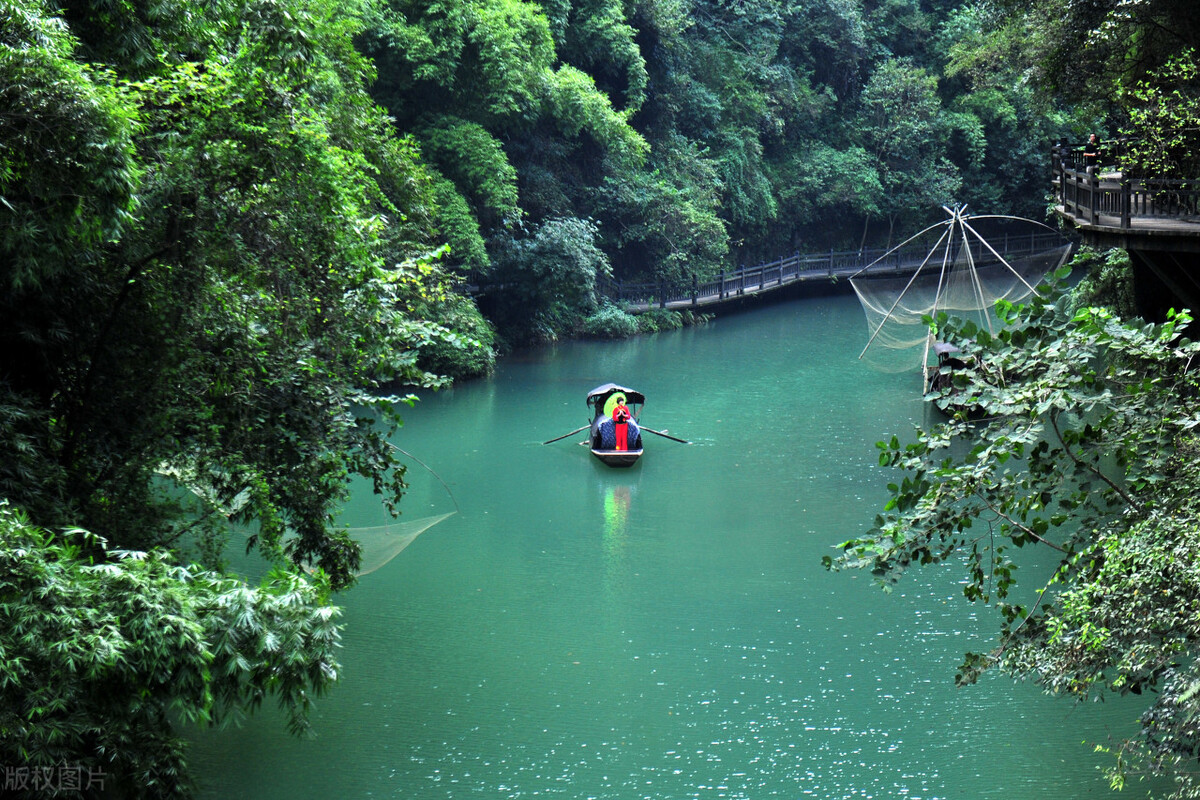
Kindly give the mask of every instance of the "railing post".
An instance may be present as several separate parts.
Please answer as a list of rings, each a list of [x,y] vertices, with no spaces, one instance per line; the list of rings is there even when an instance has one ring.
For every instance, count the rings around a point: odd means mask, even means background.
[[[660,278],[658,283],[659,305],[660,309],[665,309],[666,307],[665,285],[662,279]]]
[[[725,271],[723,268],[719,274],[718,299],[723,300],[725,296]]]
[[[692,276],[692,307],[698,307],[698,278],[694,273]]]
[[[1100,188],[1098,175],[1095,170],[1088,174],[1088,179],[1090,191],[1090,220],[1092,224],[1099,224],[1099,192]]]
[[[1067,169],[1065,156],[1059,159],[1059,165],[1060,185],[1059,189],[1060,195],[1060,200],[1065,208],[1066,204],[1067,182]]]
[[[1123,173],[1121,181],[1121,229],[1131,229],[1132,202],[1131,188],[1129,179]]]

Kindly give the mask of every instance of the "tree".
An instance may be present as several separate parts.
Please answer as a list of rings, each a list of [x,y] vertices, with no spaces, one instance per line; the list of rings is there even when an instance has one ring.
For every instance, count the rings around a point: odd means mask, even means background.
[[[560,56],[565,63],[594,79],[601,92],[624,110],[636,111],[644,103],[648,77],[644,59],[636,41],[637,32],[626,18],[625,4],[616,0],[588,0],[580,3],[543,4],[552,20],[552,29]],[[555,6],[569,8],[569,13],[554,14]]]
[[[1009,326],[994,337],[973,325],[939,318],[938,334],[958,344],[979,369],[956,374],[953,390],[937,400],[945,408],[973,409],[983,421],[976,421],[961,410],[946,422],[918,432],[915,443],[880,442],[880,465],[900,469],[905,477],[889,485],[891,498],[869,532],[841,544],[842,555],[825,560],[828,568],[868,568],[886,588],[912,566],[938,564],[964,568],[964,593],[969,600],[993,605],[1000,614],[999,640],[990,652],[967,655],[956,680],[969,684],[989,667],[1034,680],[1050,691],[1082,699],[1108,691],[1148,695],[1142,738],[1125,747],[1177,776],[1183,796],[1197,796],[1196,763],[1200,753],[1195,722],[1200,711],[1200,676],[1194,669],[1200,650],[1200,626],[1194,613],[1198,590],[1193,554],[1200,523],[1194,489],[1200,474],[1196,429],[1200,424],[1200,391],[1193,368],[1200,346],[1182,336],[1191,317],[1180,312],[1161,325],[1126,322],[1100,307],[1072,307],[1057,289],[1043,285],[1040,296],[1022,308],[1003,303],[998,308]],[[1028,546],[1052,555],[1057,566],[1048,584],[1035,591],[1016,585],[1020,550]]]
[[[777,181],[782,187],[780,195],[787,216],[797,220],[803,228],[832,210],[842,210],[846,216],[869,217],[880,213],[880,202],[883,192],[874,159],[860,146],[841,151],[822,144],[815,144],[811,149],[795,154],[786,165],[780,165]]]
[[[138,170],[133,150],[134,108],[96,71],[73,60],[74,41],[60,21],[42,15],[39,3],[21,1],[0,5],[0,142],[0,252],[6,279],[16,288],[38,284],[43,278],[60,273],[75,249],[97,247],[119,234],[133,210]]]
[[[1105,107],[1122,87],[1130,88],[1183,51],[1200,47],[1200,25],[1190,0],[1148,0],[1132,3],[1115,0],[1001,0],[997,6],[1007,12],[992,25],[989,40],[998,45],[994,52],[1007,51],[1019,54],[1017,59],[1031,68],[1031,77],[1044,92],[1071,102],[1080,101]]]
[[[449,281],[431,237],[432,177],[365,91],[372,67],[351,45],[362,23],[352,4],[319,0],[258,0],[252,3],[71,5],[56,19],[35,1],[0,7],[0,289],[0,498],[17,511],[0,511],[0,743],[6,763],[49,769],[62,762],[97,765],[113,776],[109,791],[174,796],[187,785],[182,745],[172,732],[170,712],[203,721],[255,709],[266,693],[278,693],[300,724],[308,697],[333,683],[336,632],[327,593],[354,583],[359,546],[333,521],[353,475],[366,477],[394,511],[404,489],[403,470],[389,444],[402,404],[385,386],[444,383],[421,364],[479,344],[425,316],[449,308],[466,331],[479,319],[448,298]],[[177,566],[170,551],[192,543],[216,564],[210,543],[231,518],[253,529],[252,542],[278,570],[257,591],[218,573]]]
[[[621,260],[616,266],[625,279],[659,279],[679,283],[693,275],[702,279],[717,274],[728,246],[726,225],[719,215],[720,185],[713,162],[684,139],[655,151],[651,163],[655,169],[610,177],[597,197],[596,208],[608,223],[605,232],[609,247],[620,250]]]
[[[572,218],[550,219],[530,235],[521,238],[497,237],[492,244],[500,298],[484,298],[485,308],[489,308],[501,332],[512,344],[554,340],[560,331],[577,329],[586,315],[595,311],[598,306],[597,286],[600,279],[611,277],[611,268],[606,255],[597,246],[597,228],[593,222]]]
[[[262,2],[241,9],[239,24],[221,29],[230,6],[209,8],[208,51],[202,61],[160,62],[155,72],[138,56],[139,80],[122,80],[116,71],[72,67],[74,42],[61,26],[29,9],[16,31],[42,48],[4,47],[11,84],[30,101],[4,155],[5,249],[23,253],[0,268],[3,354],[3,462],[13,466],[4,488],[40,525],[82,524],[119,545],[144,549],[177,541],[197,521],[159,487],[163,469],[205,488],[214,505],[258,526],[257,539],[267,557],[325,568],[338,588],[353,582],[358,546],[330,522],[352,474],[368,475],[393,504],[403,488],[403,471],[384,440],[398,421],[396,399],[369,393],[384,382],[436,383],[418,367],[421,343],[452,336],[444,327],[413,317],[417,299],[448,278],[412,282],[395,265],[418,259],[428,249],[428,177],[364,92],[370,65],[349,46],[356,24],[332,4]],[[46,158],[32,131],[78,128],[54,146],[78,149],[78,157]],[[45,214],[48,204],[70,203],[77,209]]]
[[[558,148],[569,142],[567,159],[578,158],[585,141],[615,163],[638,163],[646,156],[647,144],[629,124],[645,83],[644,71],[616,6],[598,4],[570,15],[554,8],[554,26],[541,5],[523,0],[463,0],[454,3],[394,2],[385,5],[359,42],[378,65],[380,76],[373,93],[422,144],[425,153],[446,180],[438,182],[439,207],[436,223],[453,247],[449,258],[481,277],[490,265],[481,242],[519,223],[525,210],[518,204],[515,157],[524,168],[545,158],[541,149],[529,153],[524,140],[548,135]],[[603,73],[613,80],[625,75],[626,107],[618,111],[611,97],[600,90],[593,77],[559,58],[552,29],[582,63],[610,65],[603,51],[620,66]],[[591,36],[586,42],[579,39],[575,28],[586,28]],[[601,37],[620,51],[604,51]],[[592,185],[600,180],[598,173],[587,178]],[[559,207],[559,214],[577,211]]]
[[[889,247],[898,222],[916,226],[941,205],[951,203],[961,184],[959,170],[945,157],[948,130],[937,92],[937,78],[925,70],[901,59],[889,59],[881,64],[872,75],[862,93],[861,125],[865,147],[875,158],[883,193],[880,205],[889,219]]]
[[[1086,130],[1092,122],[1071,103],[1051,104],[1036,94],[1026,76],[1028,71],[1010,48],[1001,50],[989,35],[998,20],[995,5],[971,3],[951,11],[938,29],[935,50],[943,64],[943,96],[950,95],[947,106],[950,135],[948,154],[964,177],[958,199],[980,213],[1005,213],[1037,219],[1044,217],[1046,188],[1045,163],[1047,143],[1063,137],[1070,130]]]
[[[1200,72],[1195,61],[1195,50],[1186,50],[1121,95],[1122,106],[1129,112],[1128,133],[1132,138],[1121,157],[1123,171],[1150,177],[1187,178],[1200,174],[1200,130],[1196,129],[1200,116]]]
[[[0,503],[0,759],[10,766],[5,796],[36,798],[56,795],[61,770],[68,767],[88,777],[71,781],[84,797],[181,797],[190,791],[184,743],[172,732],[172,717],[211,725],[259,706],[268,695],[276,695],[294,730],[304,731],[312,699],[327,690],[337,678],[338,610],[328,604],[328,583],[275,571],[258,587],[199,568],[178,566],[165,552],[118,551],[96,536],[76,528],[54,536],[38,528],[6,503]]]

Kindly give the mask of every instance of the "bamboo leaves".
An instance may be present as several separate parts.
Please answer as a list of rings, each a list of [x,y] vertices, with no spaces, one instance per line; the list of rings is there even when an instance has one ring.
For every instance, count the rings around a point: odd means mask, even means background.
[[[177,796],[188,791],[183,750],[172,731],[167,711],[193,722],[214,723],[257,706],[268,695],[276,695],[293,731],[304,731],[312,698],[323,693],[337,678],[338,610],[327,604],[327,589],[319,578],[314,581],[293,574],[273,573],[257,588],[211,572],[177,566],[165,552],[118,552],[96,537],[78,530],[56,536],[40,531],[7,504],[0,504],[0,759],[32,767],[54,767],[66,760],[105,773],[112,784],[159,788],[155,796]]]

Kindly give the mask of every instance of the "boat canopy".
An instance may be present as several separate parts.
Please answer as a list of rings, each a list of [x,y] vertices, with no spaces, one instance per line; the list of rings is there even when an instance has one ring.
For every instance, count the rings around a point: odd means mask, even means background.
[[[951,356],[960,352],[960,348],[950,343],[938,341],[933,344],[933,350],[938,357]]]
[[[645,399],[643,394],[635,390],[620,386],[614,383],[607,383],[590,391],[587,396],[587,406],[604,409],[608,399],[616,393],[624,393],[626,405],[640,405],[644,404]]]

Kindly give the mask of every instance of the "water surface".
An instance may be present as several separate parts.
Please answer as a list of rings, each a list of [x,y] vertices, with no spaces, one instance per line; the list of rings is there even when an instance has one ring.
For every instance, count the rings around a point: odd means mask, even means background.
[[[271,709],[239,729],[197,734],[194,752],[208,798],[401,797],[405,798],[540,797],[678,800],[685,798],[1093,798],[1106,789],[1092,745],[1135,734],[1137,704],[1074,705],[997,675],[969,689],[954,689],[953,674],[965,650],[989,648],[997,622],[988,612],[965,603],[955,573],[935,569],[912,573],[892,595],[877,590],[867,574],[827,574],[819,562],[837,543],[862,532],[882,505],[891,474],[877,466],[876,440],[910,433],[924,415],[916,374],[881,374],[856,361],[867,332],[858,304],[850,296],[798,300],[719,319],[707,326],[614,343],[571,343],[506,359],[495,377],[422,398],[396,442],[436,471],[454,495],[414,464],[408,518],[458,510],[338,600],[345,607],[344,679],[315,709],[313,740],[290,739]],[[646,434],[643,461],[628,471],[602,467],[572,438],[545,447],[539,443],[586,423],[585,393],[611,380],[646,393],[642,423],[696,441],[690,447]],[[385,519],[366,489],[346,512],[353,525],[374,525]],[[1040,587],[1025,575],[1030,599]]]

